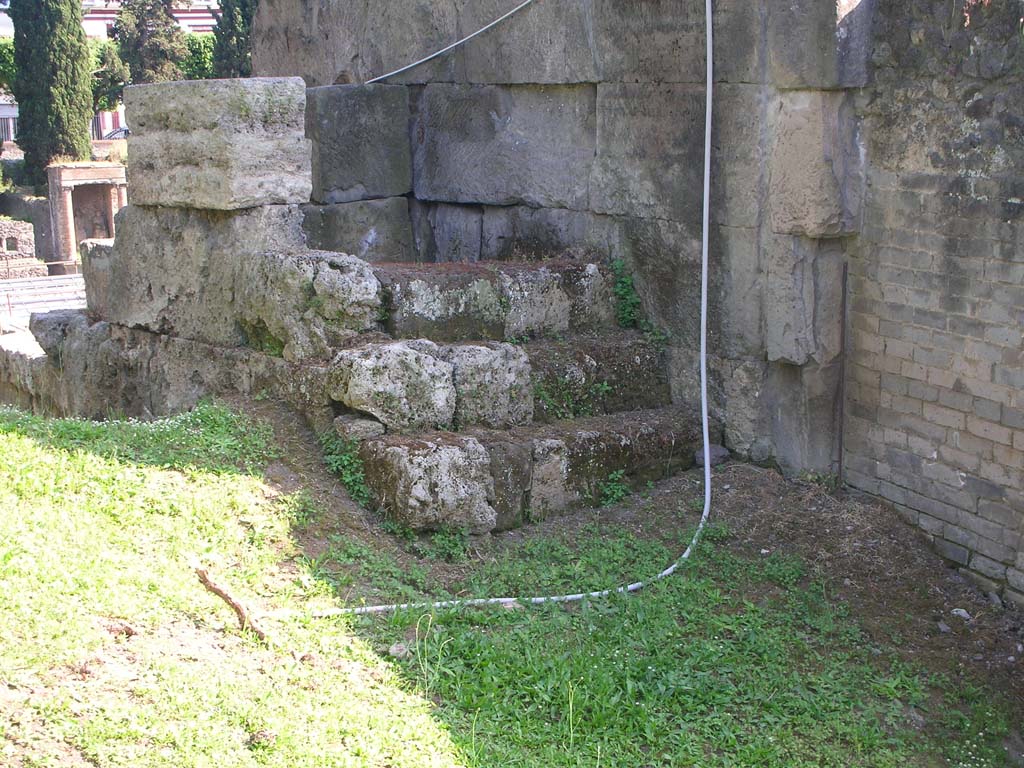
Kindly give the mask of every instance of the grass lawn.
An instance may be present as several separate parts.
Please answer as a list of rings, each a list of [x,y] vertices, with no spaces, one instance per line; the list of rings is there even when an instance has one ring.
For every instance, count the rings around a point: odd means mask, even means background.
[[[389,617],[315,619],[308,612],[348,601],[552,592],[603,588],[659,570],[682,548],[695,515],[684,498],[664,513],[655,536],[613,522],[575,527],[564,535],[526,533],[481,555],[457,530],[420,541],[394,526],[352,532],[332,524],[331,504],[298,481],[283,491],[263,478],[268,462],[284,460],[270,426],[208,403],[190,414],[151,424],[44,419],[0,409],[0,766],[52,766],[500,766],[1000,766],[1009,764],[1004,744],[1021,711],[981,683],[901,660],[898,645],[867,635],[851,605],[834,597],[827,574],[785,553],[746,559],[728,546],[733,533],[713,525],[697,556],[680,574],[635,596],[570,606],[435,613],[408,611]],[[228,605],[204,589],[193,572],[201,564],[262,618],[269,644],[241,630]]]

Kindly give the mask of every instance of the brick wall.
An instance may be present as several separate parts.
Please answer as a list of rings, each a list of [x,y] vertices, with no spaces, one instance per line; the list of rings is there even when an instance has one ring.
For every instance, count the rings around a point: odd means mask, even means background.
[[[849,363],[845,430],[846,476],[851,485],[886,498],[933,539],[937,551],[985,586],[1024,606],[1024,277],[1024,192],[1021,99],[1022,46],[1012,3],[995,0],[990,7],[979,6],[967,25],[962,14],[937,13],[943,3],[919,0],[881,10],[876,25],[874,84],[860,97],[870,166],[862,232],[850,263]]]

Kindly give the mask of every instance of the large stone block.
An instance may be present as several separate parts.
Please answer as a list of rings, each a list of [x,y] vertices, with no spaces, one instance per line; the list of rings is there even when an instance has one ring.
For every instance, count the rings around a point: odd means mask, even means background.
[[[303,227],[310,248],[348,253],[369,262],[407,262],[417,260],[408,200],[403,197],[322,206],[318,205],[303,206]]]
[[[774,131],[769,164],[769,199],[771,228],[775,233],[833,238],[858,231],[864,187],[862,156],[855,133],[855,125],[848,97],[841,92],[795,91],[782,93],[770,118]]]
[[[300,78],[250,78],[233,80],[181,81],[128,87],[125,91],[126,112],[132,128],[129,144],[128,178],[133,204],[155,205],[218,210],[229,210],[308,201],[311,189],[310,146],[304,135],[305,87]]]
[[[481,247],[482,209],[478,206],[412,202],[411,211],[418,261],[433,263],[472,263],[479,260]]]
[[[455,423],[460,426],[475,424],[503,428],[530,423],[533,417],[534,405],[530,363],[526,353],[520,348],[509,344],[494,343],[486,345],[453,345],[440,347],[440,357],[452,365],[457,399],[455,411]]]
[[[299,206],[270,206],[238,212],[199,211],[176,208],[147,208],[131,205],[118,216],[118,237],[103,269],[107,297],[103,317],[120,324],[224,346],[248,346],[296,359],[325,354],[327,348],[358,332],[376,328],[380,307],[379,283],[366,263],[349,255],[305,250]]]
[[[764,103],[765,99],[760,86],[723,84],[716,88],[713,109],[714,124],[713,137],[711,204],[710,216],[712,221],[734,227],[757,227],[767,189],[765,147],[762,138],[766,109]],[[699,141],[694,135],[691,140]]]
[[[412,170],[408,131],[409,109],[408,89],[404,86],[375,84],[371,85],[340,85],[312,88],[307,91],[306,134],[312,142],[312,199],[321,203],[340,203],[405,195],[412,190]]]
[[[452,364],[442,360],[436,346],[429,342],[420,341],[411,343],[398,342],[368,345],[339,352],[331,364],[329,394],[333,399],[358,412],[372,415],[390,429],[398,431],[429,427],[445,428],[452,425],[456,407],[456,394]]]
[[[417,439],[398,436],[389,436],[364,442],[360,450],[368,483],[377,502],[397,521],[417,531],[436,530],[445,527],[464,528],[473,533],[487,533],[496,527],[498,516],[494,507],[495,487],[491,472],[491,459],[486,449],[475,438],[444,434],[430,437]]]
[[[717,300],[713,302],[719,309],[711,313],[718,321],[716,330],[720,332],[719,342],[721,351],[728,357],[761,357],[765,348],[765,306],[764,297],[765,269],[761,262],[762,251],[757,229],[718,226],[712,229],[710,242],[712,269],[716,274],[718,287]]]
[[[532,260],[568,255],[599,260],[615,252],[617,241],[617,225],[612,219],[583,211],[553,208],[536,208],[524,206],[485,207],[483,215],[480,256],[481,260]]]
[[[594,90],[592,86],[470,86],[430,84],[423,91],[413,123],[414,174],[416,197],[422,200],[506,205],[520,203],[538,206],[585,208],[588,198],[588,179],[595,148]]]
[[[872,49],[871,30],[876,0],[841,0],[824,3],[817,0],[771,0],[768,4],[768,33],[769,69],[772,83],[781,89],[829,89],[862,87],[867,83],[869,57]]]
[[[590,178],[590,205],[595,212],[667,219],[700,225],[703,158],[704,102],[703,89],[684,85],[603,84],[597,87],[597,152]]]
[[[670,83],[703,83],[705,79],[705,21],[703,4],[680,0],[640,0],[625,4],[617,0],[593,0],[591,11],[594,43],[599,64],[600,80],[607,82]],[[761,48],[759,15],[756,8],[744,0],[723,0],[714,4],[714,29],[719,42],[715,63],[716,80],[730,82],[757,82],[758,58]]]
[[[386,331],[398,337],[457,341],[486,339],[501,340],[533,335],[608,328],[614,324],[614,300],[611,276],[592,263],[550,261],[540,265],[505,264],[451,265],[443,269],[397,265],[376,267],[375,273],[383,285],[387,304]]]
[[[473,83],[494,84],[528,83],[549,84],[592,82],[599,80],[591,26],[592,12],[589,1],[580,3],[534,3],[506,22],[495,27],[486,34],[466,44],[464,51],[466,80]],[[479,29],[511,9],[507,0],[458,0],[460,28],[464,33]]]
[[[846,256],[841,241],[820,241],[778,235],[770,238],[765,258],[764,302],[767,360],[803,365],[812,360],[820,365],[828,364],[839,355],[842,323],[843,264]]]

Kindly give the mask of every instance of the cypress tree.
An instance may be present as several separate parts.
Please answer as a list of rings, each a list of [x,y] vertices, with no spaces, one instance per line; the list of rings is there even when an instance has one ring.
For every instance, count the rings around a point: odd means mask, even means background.
[[[92,117],[92,101],[89,51],[82,25],[82,6],[80,0],[11,0],[8,12],[14,26],[14,52],[16,75],[13,84],[13,93],[19,105],[19,118],[17,142],[25,154],[25,168],[28,180],[41,184],[45,178],[45,167],[52,159],[62,156],[85,160],[90,154],[89,124]]]
[[[180,65],[189,54],[185,35],[173,17],[172,0],[123,0],[113,28],[113,36],[117,40],[121,58],[130,70],[132,84],[151,83],[182,79]]]
[[[248,77],[252,75],[251,54],[251,28],[259,0],[220,0],[221,13],[214,28],[215,43],[214,52],[214,72],[217,77],[227,78],[238,77]]]

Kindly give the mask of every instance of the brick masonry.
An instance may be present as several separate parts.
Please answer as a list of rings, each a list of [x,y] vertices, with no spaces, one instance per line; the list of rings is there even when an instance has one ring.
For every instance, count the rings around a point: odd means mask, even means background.
[[[1010,3],[979,6],[970,18],[932,13],[940,3],[919,1],[880,11],[876,26],[874,86],[860,97],[870,165],[862,231],[850,262],[849,358],[845,434],[847,482],[892,501],[904,516],[932,538],[938,551],[987,589],[1002,591],[1007,600],[1024,606],[1024,268],[1024,187],[1021,127],[1022,49]]]

